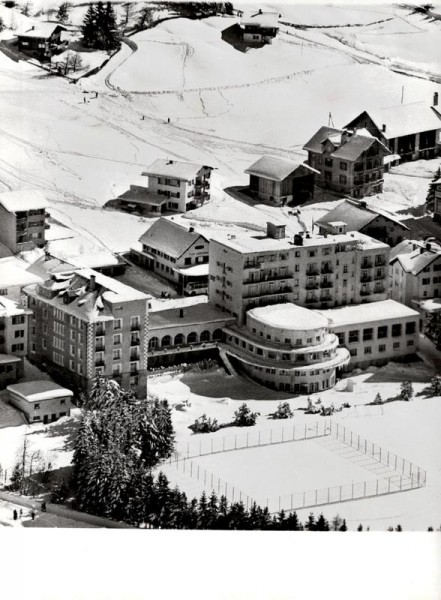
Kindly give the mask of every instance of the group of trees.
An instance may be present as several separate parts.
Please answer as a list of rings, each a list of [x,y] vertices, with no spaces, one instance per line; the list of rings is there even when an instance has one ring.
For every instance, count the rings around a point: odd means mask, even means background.
[[[150,471],[161,461],[169,457],[173,451],[174,435],[171,419],[171,412],[167,402],[155,399],[137,400],[132,393],[123,391],[115,381],[97,377],[84,402],[84,415],[75,442],[73,461],[72,486],[75,506],[79,509],[93,514],[110,517],[121,521],[132,520],[133,503],[142,502],[148,496],[151,479]]]
[[[116,17],[114,9],[110,1],[105,4],[100,1],[95,4],[90,4],[83,21],[82,27],[83,41],[83,45],[87,48],[110,51],[119,49],[121,44],[117,27]]]
[[[173,14],[174,14],[183,18],[203,18],[221,14],[234,15],[233,3],[229,2],[222,3],[210,2],[167,1],[158,3],[158,10],[166,10]]]
[[[196,419],[194,423],[188,427],[195,433],[209,433],[218,431],[220,429],[232,426],[241,427],[246,427],[255,425],[259,412],[252,412],[246,403],[244,403],[234,412],[234,421],[219,424],[216,418],[208,418],[205,413],[200,417]]]

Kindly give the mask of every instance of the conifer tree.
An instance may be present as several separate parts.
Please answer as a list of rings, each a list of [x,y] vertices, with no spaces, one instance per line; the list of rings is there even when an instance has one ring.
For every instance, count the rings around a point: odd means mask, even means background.
[[[62,3],[59,8],[56,17],[57,21],[63,24],[67,23],[69,18],[69,14],[71,6],[68,2],[62,2]]]
[[[81,28],[83,37],[83,45],[87,48],[94,48],[96,41],[96,30],[97,26],[96,19],[96,9],[93,4],[90,4],[85,16],[83,20],[83,23]]]

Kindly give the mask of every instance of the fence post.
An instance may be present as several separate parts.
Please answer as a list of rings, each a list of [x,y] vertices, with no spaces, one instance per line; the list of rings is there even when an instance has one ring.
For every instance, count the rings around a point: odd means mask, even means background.
[[[352,482],[351,498],[352,500],[354,496],[354,482]]]
[[[353,440],[353,433],[351,430],[351,433],[350,444],[352,448]]]
[[[360,445],[360,437],[358,434],[357,446],[357,450],[359,451]]]
[[[225,486],[225,497],[227,497],[227,493],[228,485],[226,481]]]
[[[367,441],[365,438],[365,440],[364,447],[365,445],[364,453],[367,454]]]

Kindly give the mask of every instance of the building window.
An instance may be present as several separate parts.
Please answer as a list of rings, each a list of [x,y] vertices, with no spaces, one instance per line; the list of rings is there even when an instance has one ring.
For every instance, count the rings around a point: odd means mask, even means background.
[[[342,161],[340,163],[340,169],[344,171],[347,171],[347,163]]]
[[[407,322],[405,326],[405,331],[406,335],[411,335],[416,333],[416,322]]]
[[[12,324],[15,325],[22,324],[25,322],[25,318],[24,315],[19,315],[21,316],[16,316],[12,317]]]
[[[23,338],[24,336],[24,330],[16,330],[14,333],[14,337],[17,338]]]
[[[340,175],[339,178],[339,182],[342,184],[346,184],[347,182],[347,177],[344,175]]]
[[[399,349],[400,347],[400,342],[394,342],[393,345],[393,349]]]
[[[409,347],[414,345],[414,340],[408,340],[407,342],[407,346]]]
[[[40,409],[40,405],[39,403],[35,403],[34,406],[34,410],[38,410]]]
[[[114,349],[113,352],[113,360],[121,360],[121,349]]]
[[[378,339],[380,339],[387,338],[388,334],[388,326],[380,326],[379,328],[378,326],[377,335]]]
[[[397,323],[392,325],[392,337],[400,337],[402,334],[402,327],[401,323]]]
[[[121,344],[122,338],[121,334],[114,334],[113,337],[113,343],[114,345],[118,345]]]
[[[332,167],[333,165],[333,160],[330,158],[325,158],[325,166],[328,167]]]
[[[372,354],[372,348],[368,346],[364,348],[364,354]]]
[[[386,351],[386,346],[385,344],[381,344],[380,346],[379,344],[379,352],[381,353]]]
[[[363,329],[363,341],[369,341],[373,339],[373,328],[367,328]]]
[[[121,364],[114,364],[112,368],[112,375],[113,377],[117,377],[120,376],[121,372]]]
[[[353,331],[349,331],[349,343],[355,343],[359,342],[359,331],[357,330],[351,330]]]
[[[357,356],[357,349],[355,348],[351,349],[350,350],[350,355],[353,356]]]
[[[119,318],[114,320],[114,330],[120,330],[122,327],[122,319]]]

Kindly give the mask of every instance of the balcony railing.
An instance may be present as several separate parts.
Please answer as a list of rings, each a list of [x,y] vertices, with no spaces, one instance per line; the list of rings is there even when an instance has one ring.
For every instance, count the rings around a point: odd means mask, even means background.
[[[331,281],[323,281],[320,283],[320,287],[323,288],[332,288],[333,286],[333,282]]]
[[[360,277],[360,281],[363,282],[370,282],[372,281],[372,277],[369,275],[363,275]]]
[[[375,274],[374,279],[377,280],[381,280],[385,278],[385,273],[383,272],[380,274]]]
[[[131,327],[131,331],[140,331],[141,327],[141,324],[139,323],[135,323],[137,324],[132,324]]]
[[[103,336],[105,335],[105,331],[104,327],[97,327],[95,331],[95,335],[98,337],[99,336]]]
[[[324,266],[322,266],[321,271],[322,274],[329,274],[333,273],[333,269],[332,266],[328,265]]]
[[[308,269],[306,272],[306,275],[309,276],[317,276],[319,273],[318,269],[316,268],[312,269]]]
[[[361,264],[361,268],[364,269],[368,269],[373,268],[373,265],[371,261],[363,261]]]
[[[105,344],[103,343],[97,343],[95,346],[95,351],[104,351],[105,349]]]
[[[279,294],[288,293],[293,291],[292,287],[290,286],[283,286],[285,287],[278,288],[271,290],[259,290],[256,292],[249,292],[243,296],[245,297],[243,298],[252,298],[264,296],[273,296]]]
[[[375,260],[375,266],[379,267],[384,266],[386,265],[386,261],[384,257],[377,257]]]
[[[305,289],[310,290],[314,289],[318,289],[319,287],[319,282],[307,282],[305,286]]]
[[[360,296],[367,296],[371,295],[372,292],[369,290],[361,290],[360,292]]]
[[[105,362],[103,358],[99,358],[95,359],[95,366],[105,366]]]
[[[318,298],[314,297],[307,297],[305,301],[306,304],[312,304],[318,302]]]
[[[288,279],[292,277],[292,274],[288,273],[284,273],[286,274],[269,274],[263,275],[258,278],[244,280],[246,281],[242,282],[246,285],[250,284],[254,284],[272,281],[284,280]]]
[[[130,346],[139,346],[140,344],[140,338],[135,338],[137,339],[131,339],[130,344]]]

